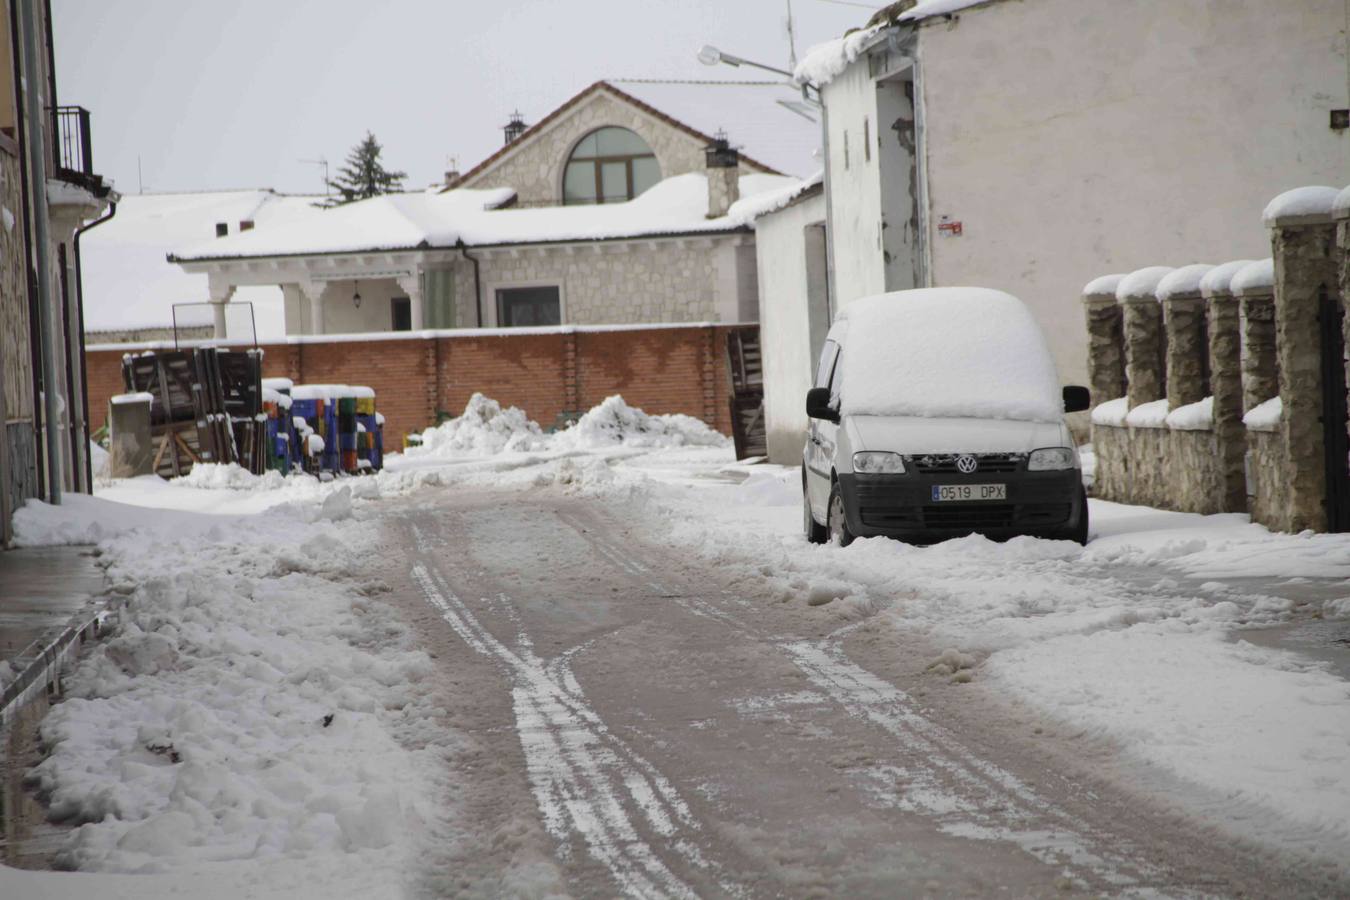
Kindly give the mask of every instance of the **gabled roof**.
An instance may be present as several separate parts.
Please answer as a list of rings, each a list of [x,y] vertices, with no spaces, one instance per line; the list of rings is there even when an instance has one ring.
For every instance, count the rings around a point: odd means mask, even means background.
[[[668,125],[705,143],[712,143],[714,136],[698,129],[668,114],[608,81],[602,80],[594,83],[572,97],[527,129],[514,141],[500,148],[449,185],[445,190],[450,190],[464,184],[525,145],[535,136],[552,123],[596,93],[606,93],[618,100],[633,106]],[[740,157],[744,164],[768,174],[780,175],[785,173],[743,152]]]

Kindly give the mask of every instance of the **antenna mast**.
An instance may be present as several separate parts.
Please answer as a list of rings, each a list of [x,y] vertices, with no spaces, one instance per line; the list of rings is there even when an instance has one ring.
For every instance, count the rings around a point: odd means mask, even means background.
[[[787,15],[786,24],[787,34],[789,45],[789,70],[795,71],[798,63],[795,45],[795,29],[791,3],[791,0],[786,0]]]

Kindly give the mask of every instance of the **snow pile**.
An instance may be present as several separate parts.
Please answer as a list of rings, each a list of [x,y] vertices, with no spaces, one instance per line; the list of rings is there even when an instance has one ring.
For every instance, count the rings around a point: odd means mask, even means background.
[[[1282,219],[1309,217],[1329,217],[1334,209],[1340,189],[1326,186],[1304,186],[1287,191],[1272,199],[1263,211],[1263,223],[1268,227],[1275,225]]]
[[[1213,426],[1213,412],[1214,400],[1213,396],[1209,396],[1197,402],[1179,407],[1168,414],[1165,419],[1165,423],[1168,428],[1174,430],[1211,430]]]
[[[877,25],[872,27],[855,31],[844,36],[812,47],[802,59],[794,71],[793,78],[798,84],[812,84],[818,87],[823,87],[839,75],[854,61],[875,35],[887,26]]]
[[[1139,428],[1164,428],[1169,411],[1166,398],[1141,404],[1131,409],[1125,417],[1125,421],[1128,426]]]
[[[1117,288],[1117,298],[1121,301],[1155,299],[1158,286],[1163,279],[1173,271],[1171,267],[1155,266],[1135,270],[1124,277],[1120,282]]]
[[[1100,276],[1087,283],[1081,293],[1086,296],[1115,296],[1120,282],[1126,277],[1125,273],[1116,273]]]
[[[1200,289],[1203,295],[1207,297],[1220,293],[1232,293],[1231,283],[1236,274],[1254,261],[1250,260],[1235,260],[1218,265],[1209,270],[1200,281]]]
[[[1277,396],[1260,403],[1245,414],[1243,418],[1243,423],[1250,431],[1275,431],[1279,429],[1282,418],[1282,399]]]
[[[1274,265],[1273,258],[1266,258],[1243,267],[1234,275],[1230,283],[1230,289],[1232,293],[1237,294],[1270,292],[1274,286]]]
[[[275,490],[286,486],[286,478],[278,471],[270,470],[261,475],[256,475],[234,462],[226,464],[206,463],[196,463],[188,474],[175,479],[171,482],[177,487],[216,490]]]
[[[1156,295],[1159,300],[1165,301],[1174,296],[1200,293],[1202,280],[1215,267],[1210,264],[1192,264],[1175,269],[1159,281],[1156,291]]]
[[[90,466],[93,477],[97,479],[108,477],[109,471],[110,453],[94,441],[89,441],[89,454]]]
[[[302,861],[315,880],[342,884],[346,873],[375,869],[396,885],[413,856],[432,797],[428,763],[395,739],[406,728],[425,728],[430,714],[421,683],[432,667],[381,603],[371,599],[380,586],[357,581],[356,559],[369,554],[358,529],[303,524],[278,516],[231,520],[185,513],[131,509],[90,498],[56,508],[30,503],[14,520],[21,540],[30,545],[104,519],[135,527],[101,545],[114,591],[128,596],[116,635],[90,648],[67,680],[69,699],[54,707],[41,728],[50,755],[33,771],[56,819],[81,826],[69,834],[58,859],[63,865],[107,872],[203,872],[228,862],[250,867],[277,860]]]
[[[411,458],[422,457],[450,458],[457,456],[490,456],[505,452],[536,450],[543,448],[544,436],[538,425],[516,407],[502,408],[498,402],[476,392],[471,397],[462,414],[458,417],[421,433],[421,445],[410,447],[406,455]]]
[[[848,322],[842,357],[841,413],[855,415],[987,418],[1052,422],[1062,421],[1063,403],[1055,368],[1042,332],[1025,306],[1010,294],[982,288],[936,288],[896,292],[853,301],[842,309],[839,320]]]
[[[730,443],[727,438],[698,419],[680,414],[650,415],[627,404],[620,395],[612,395],[586,413],[571,427],[553,436],[549,442],[549,448],[557,450],[588,450],[622,446],[647,449],[692,446],[725,447]]]
[[[1125,425],[1127,415],[1129,411],[1128,397],[1121,397],[1098,404],[1091,412],[1091,420],[1093,424],[1121,427]]]

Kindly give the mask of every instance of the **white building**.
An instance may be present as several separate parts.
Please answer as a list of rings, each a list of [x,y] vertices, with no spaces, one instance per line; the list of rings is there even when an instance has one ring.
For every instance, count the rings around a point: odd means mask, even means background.
[[[1298,184],[1343,184],[1350,173],[1350,136],[1339,118],[1350,106],[1346,0],[1300,0],[1296,3],[1232,3],[1203,0],[929,0],[892,4],[867,28],[816,49],[803,60],[797,75],[818,85],[824,107],[830,295],[838,304],[883,291],[930,285],[979,285],[1008,290],[1029,304],[1045,329],[1065,382],[1084,381],[1086,336],[1079,300],[1081,286],[1099,272],[1269,254],[1267,234],[1251,216],[1268,198]],[[810,318],[766,290],[761,317],[765,334],[812,349]],[[766,381],[766,391],[797,393],[805,375],[796,372],[790,381]],[[777,428],[772,410],[800,401],[768,400],[770,434]],[[1196,260],[1170,258],[1176,246],[1192,248]]]

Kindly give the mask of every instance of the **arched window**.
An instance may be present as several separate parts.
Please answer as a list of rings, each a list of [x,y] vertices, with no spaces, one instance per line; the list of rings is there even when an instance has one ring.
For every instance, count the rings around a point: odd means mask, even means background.
[[[563,201],[565,205],[624,202],[638,196],[661,179],[660,169],[653,151],[642,138],[630,130],[613,126],[601,128],[589,134],[577,145],[567,163],[564,174]]]

